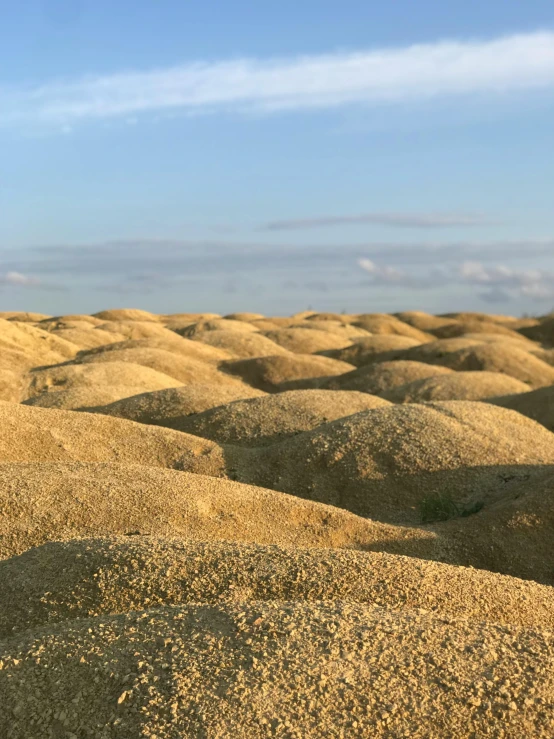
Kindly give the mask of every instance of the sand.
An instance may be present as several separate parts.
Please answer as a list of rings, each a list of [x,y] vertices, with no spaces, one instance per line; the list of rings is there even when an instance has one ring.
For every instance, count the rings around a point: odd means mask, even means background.
[[[0,729],[2,739],[242,737],[296,739],[385,737],[549,739],[554,735],[554,373],[552,320],[468,313],[434,316],[418,311],[353,315],[307,311],[288,317],[245,312],[156,314],[124,307],[89,316],[10,312],[0,314]]]

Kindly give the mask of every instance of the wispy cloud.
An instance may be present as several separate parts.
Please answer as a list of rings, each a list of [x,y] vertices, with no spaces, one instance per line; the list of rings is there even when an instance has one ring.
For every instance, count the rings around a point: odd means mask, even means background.
[[[199,61],[169,68],[144,71],[128,71],[61,81],[51,81],[33,88],[4,89],[0,94],[0,124],[9,125],[31,124],[56,126],[58,130],[85,120],[136,116],[142,113],[175,110],[206,112],[217,110],[252,110],[271,111],[334,107],[352,104],[396,103],[445,96],[476,94],[492,94],[554,87],[554,32],[540,31],[485,40],[447,41],[409,46],[277,59],[238,59],[208,62]]]
[[[325,216],[310,218],[272,221],[261,226],[260,231],[282,231],[332,227],[344,225],[361,225],[365,224],[404,228],[439,228],[492,225],[492,221],[481,215],[448,213],[443,214],[437,213],[424,214],[410,213],[366,213],[366,214],[343,216]]]
[[[4,285],[24,287],[32,287],[40,285],[40,281],[36,278],[14,271],[9,271],[4,274],[0,274],[0,285]]]

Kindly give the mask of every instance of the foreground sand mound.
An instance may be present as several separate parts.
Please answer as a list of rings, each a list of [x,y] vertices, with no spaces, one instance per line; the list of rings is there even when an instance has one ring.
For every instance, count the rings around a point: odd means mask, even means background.
[[[400,610],[421,608],[444,615],[498,623],[554,629],[554,589],[534,583],[500,575],[395,555],[342,550],[309,549],[216,542],[199,542],[152,537],[130,536],[48,543],[0,563],[0,598],[4,606],[0,614],[0,639],[28,629],[77,618],[145,610],[162,606],[202,603],[269,601],[328,601],[345,600]]]
[[[536,581],[554,586],[554,548],[552,544],[554,527],[554,470],[549,469],[539,479],[532,476],[513,487],[507,499],[482,510],[478,515],[465,519],[457,519],[434,525],[434,529],[447,545],[445,559],[457,564],[473,566]]]
[[[421,342],[430,341],[433,337],[429,334],[405,323],[394,316],[385,314],[361,314],[353,321],[353,325],[361,328],[373,334],[394,334],[413,338]]]
[[[218,442],[248,446],[263,446],[275,443],[333,420],[369,409],[388,405],[387,401],[364,393],[323,390],[298,390],[235,401],[182,420],[179,426],[179,430],[211,439]]]
[[[207,385],[197,384],[138,394],[132,397],[127,397],[107,405],[88,409],[95,412],[118,417],[146,424],[159,425],[180,430],[183,422],[189,415],[201,413],[215,407],[225,405],[233,401],[266,396],[263,392],[242,384],[232,385]]]
[[[353,340],[347,336],[342,336],[335,332],[325,331],[315,328],[284,328],[264,332],[264,335],[269,339],[285,349],[298,354],[312,354],[332,349],[340,349],[350,345]]]
[[[405,384],[386,391],[381,394],[386,399],[395,403],[403,403],[450,400],[479,400],[509,393],[526,393],[528,385],[507,375],[494,372],[457,372],[446,375],[437,375]]]
[[[489,398],[488,402],[514,410],[536,421],[551,431],[554,431],[554,386],[548,386],[530,392],[506,395],[499,397]]]
[[[0,368],[0,400],[19,403],[24,390],[24,380],[22,374],[9,369],[4,369]]]
[[[203,475],[129,464],[74,463],[10,464],[0,464],[0,558],[7,558],[49,541],[110,535],[152,535],[208,541],[219,540],[288,546],[363,549],[384,548],[427,557],[434,549],[436,536],[430,531],[392,526],[360,518],[346,511],[257,487]]]
[[[214,366],[204,361],[163,349],[151,347],[116,349],[108,351],[91,352],[80,356],[78,362],[95,364],[100,363],[127,362],[149,368],[165,375],[173,378],[181,383],[189,384],[196,383],[223,383],[234,384],[236,380],[221,372]]]
[[[144,425],[103,415],[41,408],[2,402],[0,406],[0,463],[32,461],[37,462],[64,461],[82,461],[134,463],[177,469],[184,469],[217,476],[224,476],[226,466],[221,448],[212,442],[165,428]]]
[[[418,346],[421,342],[413,338],[391,334],[382,334],[357,339],[345,348],[321,352],[326,356],[348,362],[356,367],[360,367],[374,362],[389,361],[398,358],[403,350]]]
[[[278,601],[242,604],[190,605],[72,621],[12,637],[1,645],[0,702],[11,709],[0,717],[0,734],[17,739],[71,734],[84,736],[231,737],[335,737],[427,737],[498,736],[499,721],[505,737],[552,737],[553,719],[552,635],[547,630],[475,623],[408,610],[400,612],[374,606],[337,601],[328,603]]]
[[[422,405],[395,405],[362,412],[327,424],[283,442],[261,449],[243,450],[238,476],[240,480],[338,506],[358,514],[382,521],[414,523],[421,519],[419,507],[423,500],[447,494],[461,510],[471,511],[476,504],[485,505],[505,498],[516,483],[541,474],[554,464],[554,435],[536,423],[517,413],[485,403],[452,401]]]
[[[458,371],[483,371],[504,373],[525,383],[531,388],[536,388],[548,385],[554,384],[554,368],[530,353],[513,345],[508,345],[501,342],[489,344],[481,344],[454,352],[446,355],[440,359],[440,364]]]
[[[93,317],[105,321],[115,322],[124,321],[136,321],[143,322],[148,321],[157,322],[160,320],[159,316],[144,310],[136,309],[113,309],[103,311],[93,314]]]
[[[294,389],[294,383],[312,378],[325,378],[346,373],[353,369],[353,366],[347,363],[325,357],[309,355],[291,355],[268,356],[223,363],[222,368],[231,374],[239,376],[243,381],[256,388],[268,392],[276,392],[281,389]]]
[[[93,386],[77,386],[64,390],[54,390],[34,396],[23,401],[23,405],[62,410],[69,410],[92,411],[99,407],[103,407],[143,392],[143,388],[135,386],[111,384]]]
[[[72,390],[77,392],[86,388],[91,388],[88,398],[94,398],[94,390],[101,392],[117,386],[129,388],[129,395],[178,386],[180,382],[166,374],[147,367],[129,362],[115,361],[111,362],[107,361],[99,364],[64,364],[33,371],[27,376],[27,385],[25,397],[29,400],[36,398],[33,404],[43,405],[38,396],[55,392]],[[98,401],[92,405],[99,405]]]
[[[193,337],[195,341],[224,350],[228,355],[227,359],[232,356],[238,359],[250,358],[264,356],[272,356],[288,354],[289,352],[265,336],[258,332],[250,333],[240,332],[235,330],[231,331],[221,330],[215,330],[196,333]]]
[[[337,377],[328,379],[322,386],[330,389],[356,391],[374,394],[379,394],[393,388],[407,383],[437,375],[444,375],[452,373],[452,370],[444,367],[439,367],[419,362],[399,360],[395,361],[381,362],[363,366],[355,370]]]

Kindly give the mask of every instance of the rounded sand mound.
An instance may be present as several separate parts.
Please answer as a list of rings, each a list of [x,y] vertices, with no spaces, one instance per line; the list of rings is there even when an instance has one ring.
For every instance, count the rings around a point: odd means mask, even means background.
[[[236,313],[228,314],[223,317],[226,320],[230,320],[250,322],[257,320],[263,319],[266,317],[263,315],[258,313],[244,312],[240,312]]]
[[[361,314],[353,321],[353,325],[361,328],[373,334],[393,334],[410,337],[422,342],[429,341],[433,338],[430,334],[420,330],[400,320],[394,316],[385,314]]]
[[[298,354],[312,354],[332,349],[340,349],[350,345],[352,340],[347,336],[342,336],[335,332],[325,331],[315,328],[284,328],[264,332],[264,335],[269,339],[285,349]]]
[[[290,353],[265,336],[257,332],[251,333],[240,332],[235,330],[230,331],[222,330],[214,330],[212,331],[200,332],[194,335],[194,341],[224,350],[228,354],[228,358],[232,356],[238,359],[250,358],[264,356],[273,356]]]
[[[165,428],[145,425],[103,415],[41,408],[2,402],[0,406],[0,463],[11,462],[24,462],[77,461],[135,463],[178,469],[190,470],[220,476],[225,474],[226,465],[221,448],[212,442]]]
[[[551,738],[554,722],[550,708],[553,698],[551,631],[475,622],[408,610],[401,611],[341,601],[325,602],[272,601],[242,604],[188,605],[71,621],[22,634],[1,643],[0,702],[11,709],[0,716],[0,734],[18,739],[68,734],[102,737],[117,734],[127,737],[265,737],[270,736],[311,737],[428,737],[497,736],[500,721],[504,736]]]
[[[0,464],[0,558],[5,559],[47,542],[110,535],[152,535],[206,541],[216,540],[288,546],[361,549],[383,548],[428,556],[435,544],[435,535],[428,531],[392,526],[367,520],[342,510],[270,490],[202,475],[130,464],[74,463]]]
[[[166,337],[169,330],[162,325],[157,321],[122,320],[118,321],[107,321],[96,328],[98,329],[121,335],[129,339],[141,339],[161,337]]]
[[[108,351],[101,351],[84,354],[79,357],[78,361],[84,363],[127,362],[146,367],[173,378],[181,383],[190,384],[202,382],[207,383],[226,383],[231,384],[237,381],[206,362],[163,349],[150,347],[115,349]]]
[[[488,320],[474,320],[468,319],[466,320],[459,320],[433,329],[432,332],[437,338],[453,338],[462,336],[466,334],[477,334],[481,333],[495,335],[499,337],[509,337],[520,341],[521,337],[517,332],[505,326]]]
[[[258,331],[259,329],[250,323],[244,321],[220,318],[199,321],[195,323],[187,325],[181,328],[174,327],[173,330],[182,336],[191,338],[195,336],[196,334],[214,330],[235,331],[249,333]]]
[[[23,401],[23,405],[62,410],[94,411],[98,406],[102,407],[136,395],[143,392],[143,388],[127,385],[107,384],[105,385],[77,385],[64,390],[53,390],[44,392]]]
[[[394,334],[381,334],[358,339],[345,348],[323,352],[327,356],[348,362],[356,367],[360,367],[374,362],[389,361],[398,358],[402,351],[421,344],[418,340],[411,338]]]
[[[522,335],[534,341],[539,342],[548,347],[554,347],[554,317],[550,316],[546,316],[534,325],[522,327],[519,330]]]
[[[433,401],[462,400],[479,400],[509,393],[526,393],[528,386],[524,383],[514,378],[504,374],[493,372],[477,372],[458,372],[446,375],[433,376],[396,387],[381,394],[384,398],[395,403],[405,403]]]
[[[98,329],[92,326],[85,327],[71,327],[53,330],[52,333],[58,337],[74,344],[81,350],[86,350],[108,345],[115,342],[120,342],[124,340],[125,336],[107,331]]]
[[[215,407],[247,398],[264,397],[265,393],[245,385],[207,385],[197,384],[138,394],[107,405],[90,409],[96,412],[147,424],[160,425],[179,430],[182,423],[189,415],[201,413]]]
[[[84,358],[88,356],[115,351],[151,349],[158,349],[199,361],[214,365],[232,357],[229,353],[223,349],[215,347],[196,341],[181,337],[172,331],[168,330],[165,335],[141,339],[128,339],[95,349],[79,353],[78,358]]]
[[[111,362],[107,361],[99,364],[65,364],[32,371],[27,378],[26,396],[28,400],[44,394],[70,390],[78,391],[87,388],[102,391],[115,386],[126,387],[139,392],[144,392],[163,389],[177,386],[181,383],[168,375],[145,366],[129,362],[115,361]],[[41,405],[40,400],[35,403]]]
[[[216,542],[199,542],[161,538],[132,536],[48,543],[0,563],[0,598],[4,606],[0,614],[0,639],[25,630],[73,619],[193,603],[219,604],[223,601],[243,603],[262,601],[332,601],[343,600],[380,606],[395,610],[424,609],[438,614],[480,621],[554,629],[554,589],[538,584],[496,574],[395,555],[341,550],[309,549]]]
[[[105,321],[115,322],[122,321],[137,321],[142,322],[147,321],[157,322],[160,320],[159,316],[144,310],[136,309],[109,309],[93,314],[93,317]]]
[[[217,442],[248,446],[263,446],[275,443],[333,420],[369,409],[388,405],[388,402],[365,393],[322,390],[296,390],[260,397],[234,401],[182,420],[179,426],[179,430],[211,439]]]
[[[331,378],[324,383],[325,388],[340,390],[357,391],[375,394],[379,394],[395,387],[417,380],[437,375],[443,375],[452,373],[451,369],[434,366],[424,363],[398,360],[398,361],[381,362],[363,366],[355,370],[337,377]]]
[[[291,385],[297,381],[301,381],[316,378],[324,379],[334,375],[340,375],[348,372],[353,369],[352,365],[325,357],[309,355],[291,355],[268,356],[223,363],[221,368],[230,374],[239,376],[243,381],[256,388],[268,392],[275,392],[281,389],[295,389]]]
[[[458,371],[483,371],[504,373],[525,383],[531,388],[535,388],[554,384],[554,368],[530,353],[513,345],[508,345],[501,342],[489,344],[481,344],[448,354],[440,360],[441,364]]]
[[[535,422],[517,413],[485,403],[452,401],[420,405],[395,405],[362,412],[327,424],[283,442],[261,449],[243,450],[238,476],[239,480],[338,506],[360,515],[383,521],[412,523],[422,520],[421,502],[447,495],[462,512],[505,498],[516,483],[541,474],[554,463],[554,435]]]
[[[405,311],[394,314],[395,317],[407,324],[424,332],[430,333],[434,329],[453,324],[452,319],[438,317],[421,311]]]
[[[551,431],[554,431],[554,386],[549,386],[529,392],[514,394],[507,394],[500,397],[489,398],[488,402],[507,408],[511,409],[536,421]]]
[[[49,332],[37,328],[30,323],[11,321],[0,319],[0,349],[18,352],[28,357],[28,361],[37,365],[42,364],[56,363],[74,357],[79,347]]]

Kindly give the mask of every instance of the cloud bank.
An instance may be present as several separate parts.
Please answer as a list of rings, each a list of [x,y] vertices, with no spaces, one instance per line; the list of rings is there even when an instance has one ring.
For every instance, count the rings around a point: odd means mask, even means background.
[[[251,58],[217,61],[197,61],[169,68],[143,71],[125,71],[99,76],[88,76],[73,80],[51,81],[35,87],[0,90],[0,125],[53,125],[62,129],[87,120],[116,118],[174,110],[189,112],[211,112],[219,110],[267,112],[336,107],[355,104],[399,103],[426,100],[441,96],[496,94],[554,87],[554,32],[538,31],[486,40],[446,41],[402,47],[264,60]]]
[[[324,228],[345,225],[361,225],[365,224],[405,228],[440,228],[490,225],[492,222],[483,216],[471,214],[448,214],[384,213],[367,213],[367,214],[344,216],[326,216],[311,218],[273,221],[263,225],[260,230],[267,231],[284,231],[315,228]]]

